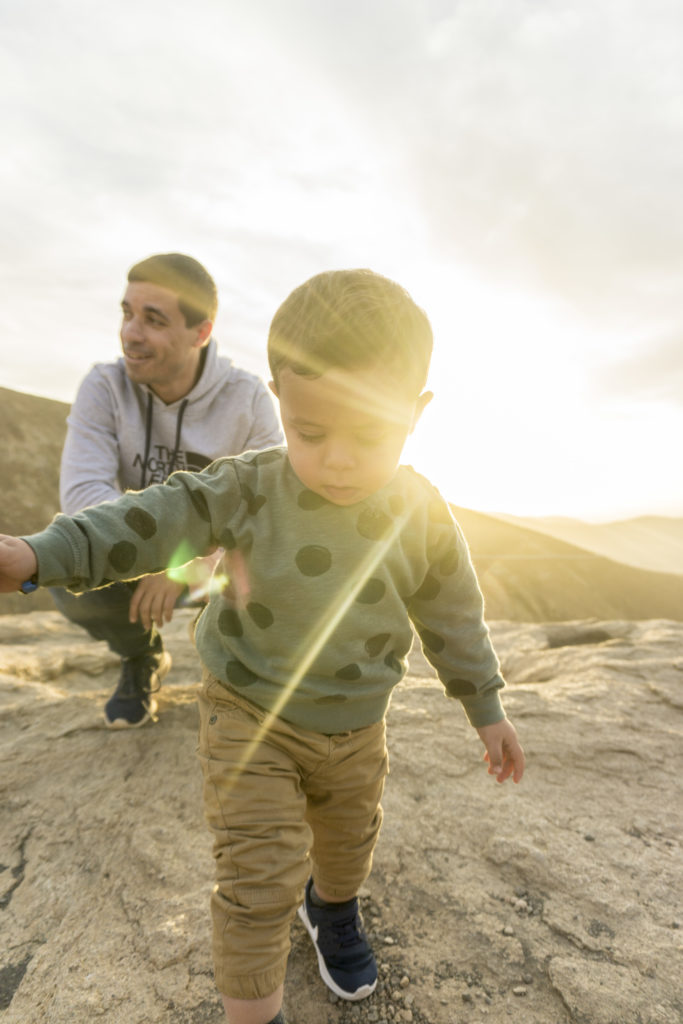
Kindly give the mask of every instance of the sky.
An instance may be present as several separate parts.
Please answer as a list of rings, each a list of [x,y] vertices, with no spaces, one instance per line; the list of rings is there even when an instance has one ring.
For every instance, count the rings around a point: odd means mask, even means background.
[[[0,297],[0,386],[70,402],[91,364],[117,358],[120,303],[129,265],[154,252],[185,251],[203,262],[219,284],[220,309],[214,332],[221,351],[267,378],[265,347],[270,319],[290,290],[324,268],[369,267],[402,283],[430,316],[436,340],[429,385],[435,394],[404,455],[458,506],[521,515],[564,515],[599,521],[645,514],[683,515],[680,447],[683,430],[683,6],[676,0],[291,0],[121,0],[106,6],[80,0],[0,0]]]

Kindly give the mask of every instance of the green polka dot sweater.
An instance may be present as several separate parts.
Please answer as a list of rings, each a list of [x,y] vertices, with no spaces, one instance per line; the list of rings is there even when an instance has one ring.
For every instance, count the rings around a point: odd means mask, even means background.
[[[218,679],[256,704],[303,728],[327,734],[365,727],[384,717],[393,688],[404,673],[414,627],[449,696],[460,699],[473,726],[492,724],[505,716],[498,695],[503,683],[483,615],[483,601],[462,533],[438,490],[409,467],[400,467],[391,483],[358,504],[341,508],[305,488],[294,474],[284,447],[217,460],[201,473],[176,472],[166,482],[83,511],[71,517],[58,516],[44,532],[26,538],[38,557],[40,585],[65,585],[78,592],[183,563],[218,546],[225,551],[214,580],[215,590],[197,625],[196,644],[203,662]]]

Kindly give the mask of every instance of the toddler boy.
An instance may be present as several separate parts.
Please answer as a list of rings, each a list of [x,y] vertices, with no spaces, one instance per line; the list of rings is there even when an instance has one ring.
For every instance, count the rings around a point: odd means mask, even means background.
[[[68,517],[58,516],[44,532],[22,539],[0,539],[0,589],[14,589],[24,580],[82,590],[178,565],[221,546],[224,550],[209,603],[197,622],[195,640],[204,668],[200,698],[199,757],[203,768],[205,813],[214,837],[217,882],[212,900],[214,964],[229,1024],[280,1024],[291,920],[297,910],[314,943],[322,980],[341,998],[358,1001],[377,986],[377,967],[358,912],[357,891],[369,874],[382,816],[380,803],[387,766],[384,718],[393,688],[405,672],[414,627],[449,696],[459,698],[485,746],[490,772],[500,781],[522,779],[525,757],[499,699],[502,678],[483,617],[483,603],[464,539],[445,501],[428,481],[399,462],[403,446],[432,395],[424,391],[433,337],[426,315],[399,285],[368,270],[320,273],[295,290],[277,311],[268,334],[272,389],[279,400],[287,446],[217,460],[201,473],[176,472],[167,482]]]

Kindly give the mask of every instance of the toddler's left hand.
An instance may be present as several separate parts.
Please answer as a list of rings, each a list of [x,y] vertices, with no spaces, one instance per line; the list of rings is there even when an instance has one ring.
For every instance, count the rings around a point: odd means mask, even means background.
[[[488,763],[488,773],[495,776],[500,784],[511,776],[516,784],[523,776],[525,765],[525,756],[512,723],[506,718],[494,724],[476,729],[486,748],[484,758]]]
[[[35,574],[37,570],[37,561],[33,550],[28,543],[18,538],[7,535],[0,535],[0,592],[4,593],[18,590],[21,584]]]

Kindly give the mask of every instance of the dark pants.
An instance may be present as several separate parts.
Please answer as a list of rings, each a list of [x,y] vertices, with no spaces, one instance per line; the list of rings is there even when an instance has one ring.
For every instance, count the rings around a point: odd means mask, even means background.
[[[154,626],[148,631],[139,622],[131,623],[128,618],[130,601],[137,582],[123,582],[75,596],[64,588],[49,588],[58,610],[72,622],[82,627],[95,639],[105,641],[113,652],[124,658],[132,658],[161,651],[163,647],[161,636]]]

